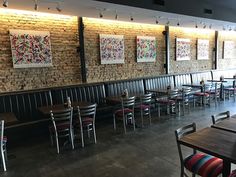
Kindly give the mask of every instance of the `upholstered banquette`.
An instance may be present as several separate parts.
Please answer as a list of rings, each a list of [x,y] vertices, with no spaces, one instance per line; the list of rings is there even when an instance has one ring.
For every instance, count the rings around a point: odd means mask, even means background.
[[[165,89],[169,86],[171,86],[173,89],[175,85],[174,82],[174,76],[172,75],[163,75],[159,76],[146,78],[144,79],[145,87],[146,90],[164,89]]]
[[[182,85],[187,84],[191,84],[192,80],[191,82],[191,74],[189,73],[185,73],[187,74],[175,74],[174,77],[175,87],[180,88],[178,87],[182,87]]]
[[[194,84],[199,84],[200,82],[200,81],[204,80],[206,82],[208,80],[212,80],[212,72],[210,71],[205,71],[203,72],[199,72],[191,73],[191,77],[193,85]]]

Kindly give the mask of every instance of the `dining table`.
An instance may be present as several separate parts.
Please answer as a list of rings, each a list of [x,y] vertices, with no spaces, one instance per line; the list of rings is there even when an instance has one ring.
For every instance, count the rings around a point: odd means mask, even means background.
[[[38,111],[44,115],[45,116],[46,116],[50,115],[50,111],[53,111],[54,112],[62,110],[68,108],[68,105],[66,104],[54,104],[56,105],[52,105],[46,106],[38,107]],[[80,101],[78,102],[72,102],[71,105],[73,108],[73,110],[77,110],[78,105],[80,107],[91,105],[91,103],[89,102],[84,101]]]
[[[219,129],[223,130],[228,131],[235,133],[236,133],[236,119],[231,117],[232,118],[228,118],[218,122],[217,123],[212,125],[212,126],[210,127]],[[236,134],[235,135],[236,137]]]
[[[232,132],[219,129],[215,128],[208,127],[203,129],[202,129],[190,134],[186,135],[181,138],[180,137],[179,143],[186,146],[203,152],[214,156],[222,159],[223,161],[223,169],[222,173],[223,177],[228,177],[230,173],[231,169],[231,163],[236,163],[236,134]]]

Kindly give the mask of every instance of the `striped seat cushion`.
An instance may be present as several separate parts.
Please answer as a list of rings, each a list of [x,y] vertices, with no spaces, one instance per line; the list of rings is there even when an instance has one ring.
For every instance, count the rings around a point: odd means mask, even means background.
[[[236,170],[233,170],[229,176],[230,177],[236,177]]]
[[[209,155],[201,153],[198,153],[191,155],[184,159],[184,166],[190,171],[203,177],[217,177],[220,173],[221,175],[223,167],[223,163],[222,159]]]
[[[194,93],[195,96],[209,96],[209,93],[199,92]]]
[[[120,110],[117,110],[113,113],[116,115],[120,117],[124,116],[123,115],[123,109],[118,109]],[[132,113],[132,109],[126,108],[124,110],[124,114]]]

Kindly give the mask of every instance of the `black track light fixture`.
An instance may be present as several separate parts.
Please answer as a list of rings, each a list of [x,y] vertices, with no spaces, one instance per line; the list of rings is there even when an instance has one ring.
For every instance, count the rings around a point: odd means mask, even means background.
[[[8,7],[8,0],[3,0],[3,5],[4,7]]]
[[[37,12],[38,8],[38,0],[35,0],[34,10],[36,10]]]
[[[59,12],[63,11],[62,10],[60,2],[58,2],[56,8],[57,11]]]

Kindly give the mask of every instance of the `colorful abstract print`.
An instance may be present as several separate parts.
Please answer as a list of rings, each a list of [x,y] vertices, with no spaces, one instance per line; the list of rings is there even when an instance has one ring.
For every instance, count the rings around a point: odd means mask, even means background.
[[[156,39],[155,37],[141,36],[137,36],[137,62],[155,62],[157,56],[156,49]]]
[[[198,38],[197,45],[197,59],[200,60],[205,60],[209,59],[209,40],[199,39]]]
[[[45,67],[52,66],[52,58],[51,49],[50,36],[49,32],[39,31],[14,30],[10,30],[11,49],[12,51],[13,67],[15,68],[19,68],[40,67]]]
[[[229,59],[236,58],[235,53],[235,45],[234,41],[224,41],[224,45],[223,58],[225,59]]]
[[[109,64],[124,63],[124,39],[123,35],[108,35],[100,34],[100,50],[101,64]]]
[[[191,55],[190,50],[191,46],[190,39],[186,39],[178,38],[176,40],[176,60],[190,60]]]

